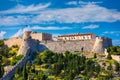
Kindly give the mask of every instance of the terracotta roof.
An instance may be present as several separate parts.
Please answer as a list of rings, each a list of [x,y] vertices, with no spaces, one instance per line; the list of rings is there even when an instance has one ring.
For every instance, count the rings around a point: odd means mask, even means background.
[[[89,33],[83,34],[77,33],[79,34],[75,34],[65,35],[57,36],[60,37],[67,37],[76,36],[80,36],[91,35],[92,37],[93,33]]]

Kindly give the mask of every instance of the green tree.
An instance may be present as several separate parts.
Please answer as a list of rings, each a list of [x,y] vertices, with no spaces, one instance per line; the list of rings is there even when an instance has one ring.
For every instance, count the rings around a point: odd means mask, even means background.
[[[0,47],[4,45],[4,40],[0,40]]]
[[[47,78],[47,76],[45,75],[43,75],[40,80],[46,80]]]
[[[85,76],[81,79],[84,80],[88,80],[90,79],[86,76]]]
[[[107,68],[108,70],[112,70],[113,68],[112,69],[112,65],[111,62]]]
[[[4,73],[4,70],[2,64],[2,55],[0,55],[0,77],[2,77]]]
[[[35,65],[33,63],[31,70],[32,73],[35,73]]]
[[[0,79],[3,75],[4,73],[4,71],[3,67],[0,62]]]
[[[27,80],[28,78],[28,74],[26,68],[26,63],[23,68],[23,76],[24,80]]]
[[[94,54],[94,58],[97,58],[97,56],[95,52]]]
[[[115,71],[120,71],[120,66],[118,62],[116,62],[115,65]]]
[[[97,74],[98,75],[100,71],[100,65],[98,63],[95,67],[95,71]]]
[[[58,63],[58,62],[54,64],[54,67],[52,67],[52,73],[56,75],[58,75],[61,71],[63,68],[63,67],[62,63]]]
[[[41,61],[44,63],[52,63],[53,61],[51,57],[55,54],[53,52],[49,50],[46,50],[40,54],[41,56]]]
[[[0,53],[0,63],[2,63],[2,55]]]
[[[42,72],[40,72],[38,78],[38,80],[47,80],[47,76]]]
[[[16,69],[16,74],[19,74],[20,72],[20,70],[19,65]]]
[[[112,59],[110,52],[109,54],[108,52],[107,59],[111,60],[109,59]]]

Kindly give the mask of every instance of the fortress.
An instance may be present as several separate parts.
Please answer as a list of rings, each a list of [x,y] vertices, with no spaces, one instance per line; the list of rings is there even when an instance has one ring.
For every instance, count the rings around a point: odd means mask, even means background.
[[[43,33],[38,33],[27,31],[25,32],[24,33],[23,38],[18,37],[16,38],[11,38],[7,40],[5,40],[5,44],[9,47],[13,46],[14,45],[18,45],[20,48],[18,52],[18,55],[23,54],[24,56],[20,61],[11,68],[11,70],[9,70],[6,74],[5,73],[1,79],[0,77],[0,80],[11,80],[11,79],[15,73],[18,66],[21,68],[31,57],[31,54],[34,52],[38,52],[43,51],[47,49],[48,49],[55,52],[62,52],[67,51],[67,50],[72,52],[79,51],[85,51],[97,53],[104,53],[105,48],[110,47],[108,46],[112,46],[112,40],[110,38],[102,37],[97,37],[93,34],[91,33],[83,34],[77,33],[79,34],[63,35],[59,36],[53,39],[51,34]],[[118,59],[119,58],[115,56],[115,58],[116,58]]]
[[[5,39],[5,44],[9,47],[13,46],[11,45],[16,45],[20,46],[20,50],[19,50],[18,54],[24,54],[25,50],[28,48],[30,48],[32,52],[44,51],[44,50],[48,49],[55,52],[60,52],[69,51],[73,52],[78,51],[76,52],[80,51],[84,51],[98,53],[104,53],[105,48],[112,46],[112,39],[105,37],[98,37],[94,35],[96,34],[90,33],[82,34],[78,33],[76,34],[62,35],[55,38],[52,38],[52,34],[44,33],[38,33],[30,31],[25,31],[27,32],[24,32],[23,38],[17,37],[18,38],[13,38],[6,40]]]

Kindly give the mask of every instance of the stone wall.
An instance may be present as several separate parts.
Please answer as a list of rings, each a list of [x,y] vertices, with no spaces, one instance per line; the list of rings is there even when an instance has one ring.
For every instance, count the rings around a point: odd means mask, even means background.
[[[18,55],[22,54],[25,55],[25,53],[24,53],[28,47],[29,49],[30,47],[31,53],[34,52],[38,52],[39,50],[39,41],[34,39],[32,39],[30,34],[32,33],[30,32],[25,32],[23,36],[23,38],[20,48],[18,52]]]
[[[30,48],[32,54],[33,51],[34,52],[38,52],[39,50],[39,41],[29,38],[30,39],[23,39],[23,41],[18,52],[18,55],[23,54],[24,56],[25,53],[23,52],[25,52],[27,48]]]
[[[47,33],[39,33],[31,32],[31,34],[30,34],[32,39],[38,40],[41,41],[48,40],[52,40],[52,35]]]
[[[0,80],[11,80],[11,79],[14,75],[18,66],[20,69],[22,66],[23,68],[23,66],[27,61],[30,57],[27,55],[30,53],[30,49],[26,49],[26,53],[25,51],[26,54],[17,64],[12,67],[12,69],[7,72],[6,71],[6,75],[5,73],[1,79],[0,77]]]
[[[112,59],[113,59],[119,62],[120,64],[120,55],[111,55]]]
[[[14,45],[18,45],[20,48],[20,46],[22,42],[22,38],[18,37],[14,37],[16,38],[11,38],[7,40],[4,41],[5,45],[9,46],[7,47],[12,47]]]
[[[83,48],[83,51],[91,51],[93,47],[95,40],[96,39],[90,39],[92,40],[87,40],[81,41],[77,40],[79,41],[52,41],[42,42],[40,43],[44,45],[50,50],[56,52],[63,52],[67,50],[72,52],[77,51],[81,51]]]
[[[112,42],[111,39],[102,37],[97,37],[94,39],[87,40],[83,40],[69,41],[52,41],[42,42],[40,43],[44,45],[50,50],[56,52],[63,52],[67,50],[72,52],[77,51],[81,51],[83,48],[83,51],[85,51],[97,53],[104,53],[105,48],[110,47],[108,46],[112,46]]]
[[[26,48],[30,47],[33,52],[42,51],[46,49],[52,50],[52,51],[55,51],[55,52],[64,52],[65,51],[68,50],[68,51],[71,51],[74,52],[74,51],[81,51],[81,49],[83,49],[83,51],[95,52],[94,53],[104,53],[104,49],[110,46],[112,46],[112,40],[108,38],[105,37],[96,37],[97,38],[89,39],[89,40],[75,40],[75,41],[41,41],[41,42],[39,42],[40,41],[38,36],[40,36],[41,33],[40,34],[38,33],[25,32],[23,36],[23,39],[20,38],[16,38],[14,39],[15,38],[11,39],[5,42],[6,45],[11,46],[17,44],[17,45],[23,44],[21,45],[20,49],[21,48],[18,53],[23,54],[26,49]],[[37,36],[33,35],[36,34]],[[39,34],[39,35],[37,35],[37,34]],[[33,38],[32,36],[34,36]],[[35,39],[34,39],[35,36]],[[33,34],[31,35],[31,34]],[[42,37],[42,35],[41,36]],[[44,35],[45,36],[45,35]]]
[[[105,49],[106,48],[112,46],[112,40],[108,38],[104,37],[96,37],[95,43],[94,43],[93,47],[92,52],[97,53],[104,53]]]

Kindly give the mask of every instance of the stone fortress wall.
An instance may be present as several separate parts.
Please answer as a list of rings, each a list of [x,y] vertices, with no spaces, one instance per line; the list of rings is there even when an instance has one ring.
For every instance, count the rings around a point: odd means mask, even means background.
[[[37,40],[41,41],[46,40],[52,40],[52,35],[47,33],[41,33],[31,32],[30,34],[31,38]]]
[[[72,52],[77,51],[81,51],[83,48],[83,51],[91,51],[92,49],[93,44],[94,46],[94,41],[95,41],[93,38],[92,40],[78,41],[80,40],[76,41],[52,41],[42,42],[40,43],[44,45],[50,50],[56,52],[60,52],[71,51]]]
[[[12,47],[14,45],[18,45],[20,47],[22,42],[22,38],[18,37],[13,37],[15,38],[11,38],[4,41],[4,42],[8,47]]]
[[[63,52],[67,50],[70,51],[74,52],[72,51],[81,51],[83,48],[83,51],[87,51],[97,53],[104,53],[104,49],[110,46],[112,46],[112,40],[110,38],[102,37],[97,37],[90,39],[86,40],[88,39],[84,40],[75,40],[63,41],[65,40],[59,41],[52,41],[52,35],[48,34],[43,35],[45,34],[44,33],[40,34],[42,33],[26,32],[25,33],[24,38],[27,37],[28,39],[28,36],[33,39],[28,40],[27,43],[31,43],[27,46],[32,46],[34,51],[37,50],[37,51],[41,51],[45,49],[48,49],[52,51],[59,52]],[[37,43],[39,40],[39,47],[37,47],[37,45],[33,43]],[[21,41],[23,40],[20,40],[22,44],[24,44],[25,47],[26,43],[24,42]],[[16,38],[14,42],[19,44],[19,42],[17,42]],[[6,43],[6,45],[10,46],[12,44]],[[27,34],[29,33],[29,35]],[[23,49],[22,51],[24,51]]]
[[[25,32],[23,36],[24,38],[28,38],[28,36],[32,38],[33,39],[34,39],[35,42],[35,40],[38,41],[36,40],[41,41],[48,40],[52,40],[52,35],[47,33],[39,33],[28,31],[29,32]],[[21,44],[25,44],[21,42],[23,42],[23,39],[20,37],[13,37],[15,38],[11,38],[4,41],[4,42],[8,47],[12,47],[14,45],[18,45],[20,48]],[[32,42],[33,42],[32,40],[31,43]]]
[[[96,38],[88,40],[83,40],[69,41],[52,41],[42,42],[40,43],[44,45],[50,50],[56,52],[63,52],[67,50],[72,52],[79,51],[83,50],[84,51],[98,53],[104,53],[105,48],[110,47],[108,46],[112,46],[112,40],[108,38],[102,37],[96,37]]]
[[[13,66],[11,70],[9,70],[6,74],[5,73],[1,79],[0,77],[0,80],[11,80],[11,79],[15,73],[18,66],[19,68],[23,67],[23,66],[27,61],[27,60],[31,57],[27,56],[30,52],[30,49],[26,49],[26,52],[23,52],[26,54],[17,64]]]

